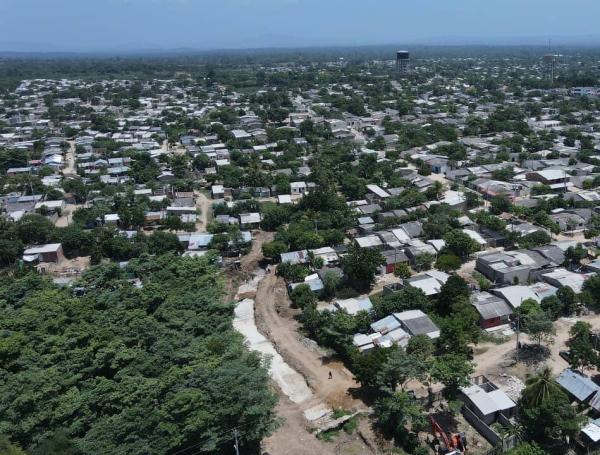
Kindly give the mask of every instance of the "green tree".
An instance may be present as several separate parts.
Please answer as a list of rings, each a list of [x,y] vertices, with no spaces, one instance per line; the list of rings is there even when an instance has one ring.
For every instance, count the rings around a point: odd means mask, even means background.
[[[593,345],[592,339],[591,324],[581,321],[577,321],[569,330],[570,337],[567,343],[570,350],[570,362],[571,366],[583,372],[586,369],[592,368],[597,365],[599,359],[598,354]]]
[[[557,334],[552,321],[544,312],[540,311],[529,314],[524,318],[523,325],[524,331],[528,334],[530,339],[535,342],[540,346],[542,343],[547,344],[552,344],[554,341],[554,335]]]
[[[10,440],[4,436],[0,435],[0,455],[26,455],[26,453],[16,445],[11,444]]]
[[[262,247],[262,252],[264,257],[268,258],[272,262],[279,262],[281,254],[288,251],[287,245],[280,241],[274,241],[272,242],[264,243]]]
[[[447,254],[440,254],[436,260],[435,267],[439,270],[446,272],[451,272],[460,268],[461,266],[461,259],[453,253]]]
[[[329,298],[334,297],[341,282],[341,278],[338,273],[332,270],[327,270],[323,275],[324,297]]]
[[[510,212],[512,208],[512,204],[509,198],[505,195],[494,196],[491,200],[491,210],[492,214],[500,214],[504,212]]]
[[[562,307],[562,313],[567,316],[572,315],[575,311],[577,307],[577,297],[575,293],[571,287],[567,286],[561,286],[558,290],[556,294],[557,298],[561,301]]]
[[[309,285],[305,284],[301,284],[296,286],[290,294],[290,298],[294,305],[298,308],[302,309],[310,305],[314,305],[317,301],[317,297],[311,289]]]
[[[479,250],[479,245],[464,232],[458,229],[454,229],[447,233],[444,237],[446,244],[446,249],[454,254],[464,260],[471,254]]]
[[[410,267],[407,263],[402,262],[397,264],[396,264],[394,268],[394,275],[397,277],[402,278],[404,279],[409,278],[413,275],[412,274]]]
[[[431,269],[431,266],[434,260],[434,256],[429,253],[425,252],[416,256],[415,261],[415,265],[418,270],[427,270]]]
[[[406,352],[410,355],[414,356],[423,362],[427,362],[433,354],[435,349],[433,342],[427,335],[417,335],[410,338],[406,347]]]
[[[435,357],[431,369],[431,375],[433,379],[445,385],[449,396],[454,396],[459,388],[468,384],[470,375],[474,372],[472,363],[463,356],[459,354],[454,354],[450,353]]]
[[[51,242],[55,237],[55,227],[49,219],[37,214],[29,214],[21,218],[17,223],[17,233],[21,241],[25,244],[43,244]]]
[[[381,370],[394,349],[377,348],[362,353],[356,352],[352,357],[352,371],[356,380],[361,383],[363,387],[377,387],[377,375]]]
[[[507,455],[546,455],[545,451],[535,443],[524,443],[511,450],[507,452]]]
[[[461,301],[468,300],[471,292],[467,282],[461,277],[457,275],[451,275],[446,282],[442,286],[439,294],[437,298],[437,304],[436,308],[439,315],[445,316],[449,315],[453,305]]]
[[[520,402],[523,407],[537,407],[546,399],[550,396],[561,392],[560,386],[556,381],[553,376],[551,368],[546,366],[539,373],[527,377],[526,382],[526,386],[522,393]]]
[[[360,291],[364,291],[369,289],[374,284],[376,275],[379,270],[379,267],[386,263],[379,250],[368,248],[362,248],[355,243],[348,248],[348,254],[341,259],[341,268],[347,276],[352,287]]]
[[[411,432],[416,433],[422,430],[426,427],[426,419],[424,410],[421,404],[405,392],[399,392],[392,395],[385,396],[376,402],[374,408],[374,413],[377,419],[377,426],[381,429],[384,434],[394,438],[398,444],[406,447],[408,442],[408,437]],[[408,428],[412,429],[409,432]]]
[[[552,319],[556,320],[563,312],[563,304],[559,298],[555,295],[551,295],[542,299],[540,303],[541,309],[549,315],[550,315]]]
[[[393,394],[399,385],[403,391],[407,382],[414,379],[421,380],[425,378],[426,365],[419,357],[410,354],[401,349],[397,349],[390,354],[387,360],[383,365],[381,370],[377,376],[377,381],[379,388],[389,394]]]
[[[542,378],[531,379],[524,390],[519,405],[519,415],[525,429],[527,437],[545,448],[556,448],[565,444],[567,435],[572,438],[579,432],[582,419],[576,413],[567,396],[553,380],[548,378],[548,372],[542,371]]]
[[[587,249],[582,246],[581,244],[577,244],[576,247],[569,247],[565,253],[565,260],[568,265],[575,266],[579,266],[582,259],[585,259],[587,256]]]

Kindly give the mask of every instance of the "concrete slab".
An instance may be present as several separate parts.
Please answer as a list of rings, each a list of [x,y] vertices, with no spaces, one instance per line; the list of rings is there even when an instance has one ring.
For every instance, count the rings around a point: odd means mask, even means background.
[[[235,309],[235,317],[233,323],[234,328],[245,337],[246,344],[250,350],[258,352],[271,359],[269,371],[271,377],[278,385],[284,394],[289,397],[291,401],[298,404],[303,403],[311,399],[313,395],[304,378],[287,364],[271,343],[259,332],[256,326],[254,316],[254,300],[250,299],[244,299],[238,303]]]

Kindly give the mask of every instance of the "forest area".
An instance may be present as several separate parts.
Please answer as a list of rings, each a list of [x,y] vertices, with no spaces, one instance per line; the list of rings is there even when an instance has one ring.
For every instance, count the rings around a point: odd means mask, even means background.
[[[0,278],[0,310],[3,315],[0,325],[0,430],[14,445],[0,440],[0,453],[57,454],[135,454],[230,453],[236,432],[242,447],[253,448],[274,428],[276,396],[269,388],[265,362],[258,356],[245,350],[240,336],[232,329],[233,305],[224,301],[223,287],[213,257],[189,258],[168,254],[160,256],[143,255],[123,268],[114,263],[96,267],[85,273],[72,289],[59,288],[40,275],[26,271]]]

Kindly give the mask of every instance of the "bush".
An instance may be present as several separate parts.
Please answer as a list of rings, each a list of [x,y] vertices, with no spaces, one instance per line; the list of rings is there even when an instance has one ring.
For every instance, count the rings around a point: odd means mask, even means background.
[[[459,257],[454,254],[450,253],[442,254],[437,258],[435,265],[436,269],[446,272],[448,272],[459,269],[461,265],[461,261]]]
[[[289,282],[298,282],[303,281],[306,276],[308,276],[309,272],[308,267],[302,264],[297,264],[283,263],[278,266],[277,270],[277,274]]]

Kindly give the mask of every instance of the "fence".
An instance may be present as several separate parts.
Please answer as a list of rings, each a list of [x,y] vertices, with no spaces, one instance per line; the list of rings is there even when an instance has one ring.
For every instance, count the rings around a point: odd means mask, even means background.
[[[463,406],[462,411],[466,419],[494,448],[488,455],[492,455],[502,453],[515,447],[518,441],[515,435],[512,435],[504,438],[499,435],[466,406]],[[499,413],[498,422],[506,427],[512,427],[512,423],[503,415]]]

